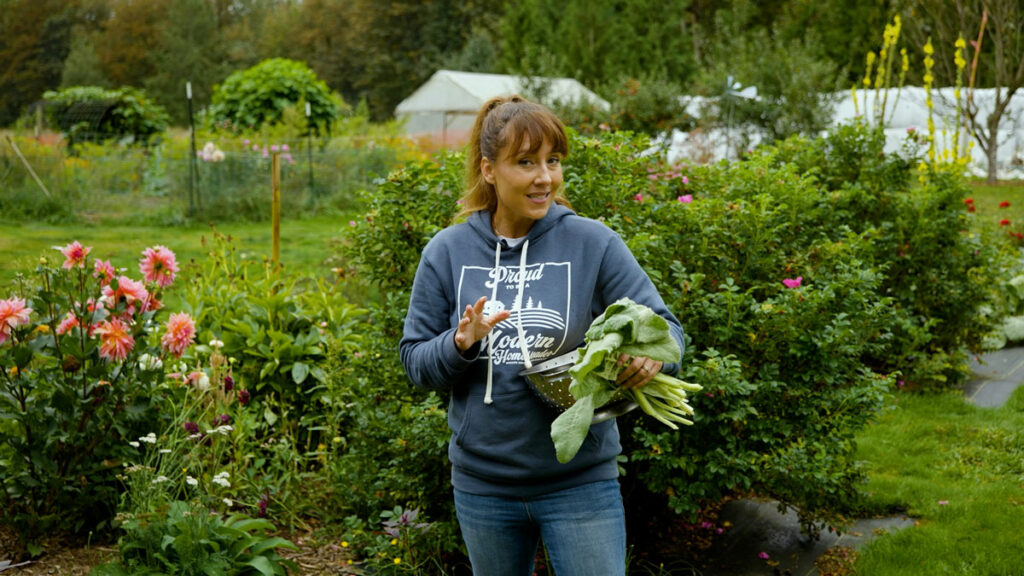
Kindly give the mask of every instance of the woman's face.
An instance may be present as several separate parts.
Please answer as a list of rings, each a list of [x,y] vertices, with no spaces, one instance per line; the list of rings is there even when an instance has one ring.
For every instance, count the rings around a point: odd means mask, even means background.
[[[553,201],[555,193],[562,184],[561,155],[553,150],[552,143],[545,141],[535,152],[530,152],[530,139],[525,139],[518,151],[501,151],[499,160],[494,162],[484,157],[481,162],[481,171],[484,179],[495,187],[497,195],[497,207],[492,219],[492,227],[497,234],[513,238],[525,236],[535,222],[545,216]]]

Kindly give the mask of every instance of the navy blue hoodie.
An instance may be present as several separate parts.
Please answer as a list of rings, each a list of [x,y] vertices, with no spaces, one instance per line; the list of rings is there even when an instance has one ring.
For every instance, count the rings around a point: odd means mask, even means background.
[[[582,217],[556,204],[531,228],[525,241],[511,249],[493,233],[489,211],[474,212],[467,221],[442,230],[425,247],[416,273],[400,346],[401,360],[412,383],[431,389],[452,389],[448,423],[453,433],[449,446],[453,486],[464,492],[485,495],[527,497],[617,477],[616,457],[621,450],[615,419],[593,425],[579,453],[567,464],[557,462],[549,426],[559,412],[540,401],[521,372],[527,354],[532,365],[580,347],[590,323],[612,303],[624,296],[646,305],[669,321],[673,335],[683,349],[683,331],[677,319],[669,312],[653,284],[620,237],[602,223]],[[462,312],[482,296],[488,296],[489,313],[506,308],[512,315],[494,327],[490,335],[460,355],[453,338]],[[675,375],[680,365],[667,363],[661,371]]]

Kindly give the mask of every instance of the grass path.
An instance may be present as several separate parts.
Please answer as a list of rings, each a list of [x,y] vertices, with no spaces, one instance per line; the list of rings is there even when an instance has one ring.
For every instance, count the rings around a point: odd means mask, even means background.
[[[897,394],[893,405],[858,436],[858,458],[866,464],[869,483],[864,489],[870,495],[870,504],[881,510],[899,508],[919,520],[915,527],[875,538],[862,550],[856,565],[856,574],[879,576],[915,574],[979,576],[1024,575],[1024,388],[1019,388],[1005,406],[997,409],[977,407],[966,402],[957,391],[928,395]]]

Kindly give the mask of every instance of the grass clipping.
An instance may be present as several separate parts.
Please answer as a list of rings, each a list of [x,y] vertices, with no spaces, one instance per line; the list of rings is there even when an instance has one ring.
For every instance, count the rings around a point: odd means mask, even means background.
[[[580,350],[580,357],[569,371],[572,379],[569,390],[575,399],[575,403],[552,422],[551,435],[559,462],[567,463],[577,454],[591,425],[595,410],[621,394],[636,401],[644,412],[672,428],[677,429],[677,423],[692,424],[693,409],[687,402],[687,393],[702,389],[699,385],[688,383],[660,372],[645,386],[635,389],[622,389],[615,381],[622,368],[618,363],[619,355],[644,356],[665,363],[676,363],[680,361],[681,351],[669,328],[668,322],[648,307],[623,298],[610,305],[601,316],[595,319],[585,335],[585,344]]]

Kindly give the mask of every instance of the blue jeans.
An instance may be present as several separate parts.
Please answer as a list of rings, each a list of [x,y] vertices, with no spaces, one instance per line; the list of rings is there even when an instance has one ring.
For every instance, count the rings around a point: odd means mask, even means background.
[[[539,541],[543,539],[552,568],[557,576],[625,576],[626,539],[624,511],[618,481],[614,479],[585,484],[581,486],[530,498],[514,498],[475,495],[455,490],[454,495],[457,516],[475,576],[528,576],[532,574]]]

